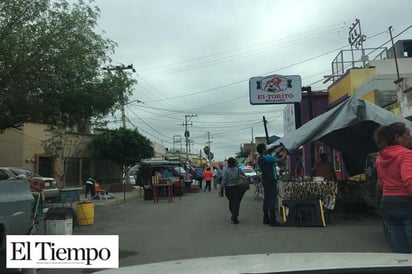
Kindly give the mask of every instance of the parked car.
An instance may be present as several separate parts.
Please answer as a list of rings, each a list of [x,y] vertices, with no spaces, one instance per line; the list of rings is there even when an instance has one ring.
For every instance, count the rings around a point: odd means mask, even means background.
[[[150,179],[152,175],[153,175],[157,172],[165,169],[169,169],[172,173],[173,176],[179,177],[186,182],[191,182],[194,171],[192,167],[186,163],[178,161],[168,160],[143,160],[139,168],[133,168],[130,170],[136,170],[136,185],[146,185],[150,183]]]
[[[257,174],[255,170],[251,167],[248,166],[241,168],[241,172],[247,177],[250,183],[253,183],[256,178]]]
[[[11,173],[8,169],[0,168],[0,253],[3,253],[5,249],[6,235],[21,235],[30,233],[33,225],[32,213],[35,200],[30,189],[28,181],[20,179]]]
[[[30,188],[32,192],[42,192],[44,199],[48,199],[55,198],[59,196],[59,191],[57,187],[56,179],[49,177],[44,177],[28,169],[19,167],[1,167],[0,170],[4,171],[3,175],[12,173],[12,174],[20,179],[27,179],[30,184]]]
[[[139,165],[134,165],[136,166],[132,166],[128,171],[129,181],[130,184],[137,184],[138,181],[137,178],[138,173],[139,169]]]
[[[181,166],[177,166],[173,168],[172,172],[173,176],[179,177],[179,178],[187,180],[191,181],[192,179],[192,174],[185,169],[185,168]],[[170,171],[170,168],[169,169]]]
[[[126,175],[123,179],[123,183],[134,185],[136,184],[136,178],[133,173],[129,170]]]
[[[10,169],[6,168],[0,167],[0,181],[8,180],[25,179],[21,176],[16,176]]]

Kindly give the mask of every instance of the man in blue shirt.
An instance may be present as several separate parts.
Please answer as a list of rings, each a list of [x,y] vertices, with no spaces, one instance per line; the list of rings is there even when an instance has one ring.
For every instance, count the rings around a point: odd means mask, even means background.
[[[262,184],[264,189],[263,212],[264,213],[263,224],[268,224],[271,226],[280,226],[281,224],[276,221],[276,192],[277,184],[276,167],[276,163],[282,161],[286,158],[287,154],[287,150],[284,150],[282,156],[279,158],[272,156],[264,143],[262,143],[257,146],[257,152],[259,153],[258,162],[259,167],[261,171],[262,180]]]

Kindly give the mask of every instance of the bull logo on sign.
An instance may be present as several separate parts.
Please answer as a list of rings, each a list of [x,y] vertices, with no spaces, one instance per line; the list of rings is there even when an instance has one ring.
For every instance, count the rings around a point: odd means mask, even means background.
[[[291,82],[293,81],[289,79],[287,79],[278,75],[274,75],[267,77],[262,79],[262,80],[257,82],[257,89],[260,89],[269,92],[280,92],[292,87]]]

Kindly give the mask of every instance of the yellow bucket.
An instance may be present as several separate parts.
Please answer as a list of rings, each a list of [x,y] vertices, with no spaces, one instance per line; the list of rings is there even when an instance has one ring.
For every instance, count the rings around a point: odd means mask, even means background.
[[[77,224],[80,225],[90,225],[94,223],[94,203],[92,202],[79,202],[77,205],[76,209],[77,217]]]

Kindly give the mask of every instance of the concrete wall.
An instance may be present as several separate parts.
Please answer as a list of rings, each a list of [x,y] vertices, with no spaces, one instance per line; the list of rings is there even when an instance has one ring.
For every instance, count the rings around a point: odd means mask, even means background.
[[[393,59],[386,59],[384,60],[375,60],[368,63],[369,68],[370,67],[375,67],[376,71],[376,75],[392,75],[396,80],[396,67],[395,60]],[[400,75],[407,74],[412,74],[412,58],[398,58],[397,61]]]
[[[4,132],[0,134],[0,166],[20,165],[22,162],[24,147],[23,142],[24,136],[24,132],[16,129],[11,129]]]
[[[2,152],[0,155],[0,166],[19,166],[35,170],[36,165],[36,160],[39,155],[44,155],[44,150],[41,142],[47,138],[46,126],[44,125],[32,123],[26,123],[19,129],[9,129],[4,131],[4,133],[0,134],[0,149]]]

